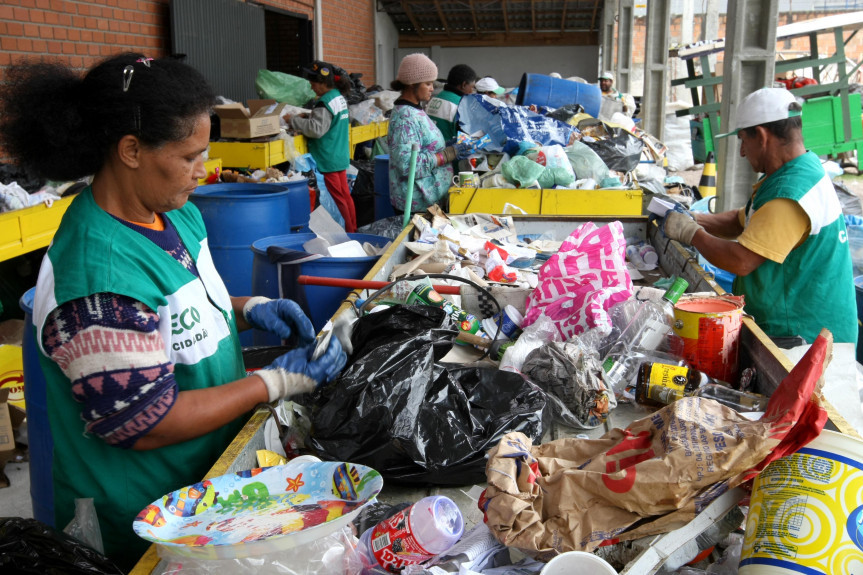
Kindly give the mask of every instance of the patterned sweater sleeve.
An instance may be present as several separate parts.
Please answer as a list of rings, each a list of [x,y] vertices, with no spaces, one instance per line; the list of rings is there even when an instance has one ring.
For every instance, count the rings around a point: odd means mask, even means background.
[[[174,367],[167,355],[164,342],[158,330],[158,315],[140,302],[118,294],[100,293],[65,303],[53,311],[46,320],[43,336],[44,349],[71,382],[71,392],[76,401],[82,403],[82,416],[87,430],[115,447],[131,448],[138,439],[146,434],[161,421],[176,401],[178,387],[174,377]]]
[[[395,123],[390,129],[392,137],[389,143],[390,147],[390,162],[394,162],[397,170],[403,177],[408,177],[412,144],[417,142],[420,146],[417,158],[415,177],[419,178],[430,176],[438,167],[437,157],[435,152],[444,149],[440,142],[433,142],[421,113],[410,108],[397,116]]]

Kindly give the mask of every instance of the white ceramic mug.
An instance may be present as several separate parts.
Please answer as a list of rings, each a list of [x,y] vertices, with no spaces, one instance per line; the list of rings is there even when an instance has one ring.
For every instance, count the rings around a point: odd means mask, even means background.
[[[454,176],[452,181],[454,186],[461,187],[471,187],[475,188],[478,187],[478,180],[477,175],[473,172],[467,171],[465,172],[459,172],[458,175]]]

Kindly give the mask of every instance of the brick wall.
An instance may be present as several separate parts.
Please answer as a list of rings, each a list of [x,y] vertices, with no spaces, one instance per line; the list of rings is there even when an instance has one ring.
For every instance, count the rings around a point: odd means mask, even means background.
[[[169,55],[170,43],[169,0],[2,0],[0,7],[0,79],[11,63],[21,59],[56,58],[73,68],[84,70],[106,56],[123,51],[138,51],[154,57]],[[350,71],[364,73],[363,81],[368,87],[374,83],[375,66],[374,55],[374,3],[367,0],[323,0],[324,56]],[[312,17],[314,3],[310,0],[266,0],[264,4]]]

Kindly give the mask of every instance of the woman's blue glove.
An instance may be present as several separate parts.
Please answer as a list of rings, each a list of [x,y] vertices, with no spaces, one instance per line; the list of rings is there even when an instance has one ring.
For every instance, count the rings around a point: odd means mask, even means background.
[[[345,366],[347,358],[337,338],[332,338],[324,354],[316,360],[311,359],[315,348],[313,344],[291,350],[278,357],[267,367],[253,372],[264,380],[269,394],[268,402],[297,394],[308,393],[335,378]]]
[[[243,315],[245,319],[253,328],[269,332],[277,335],[282,339],[287,339],[295,332],[299,341],[298,346],[305,346],[315,341],[315,333],[312,323],[297,303],[288,299],[280,299],[274,300],[264,297],[256,296],[248,300],[243,308]]]

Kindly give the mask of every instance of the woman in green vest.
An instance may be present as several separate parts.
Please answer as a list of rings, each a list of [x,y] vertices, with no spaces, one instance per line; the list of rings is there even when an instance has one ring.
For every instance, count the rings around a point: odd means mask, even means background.
[[[350,152],[349,139],[350,121],[347,101],[344,96],[350,91],[351,83],[343,71],[326,62],[314,61],[303,70],[318,98],[310,113],[286,118],[292,127],[304,135],[307,139],[309,150],[324,178],[325,186],[332,196],[345,222],[345,229],[349,234],[357,231],[355,208],[346,177],[346,170],[350,163]]]
[[[9,68],[0,93],[0,146],[28,172],[58,182],[91,177],[91,183],[72,201],[44,258],[36,287],[33,318],[44,376],[53,449],[54,525],[61,530],[73,519],[76,499],[93,498],[106,555],[127,571],[141,556],[149,544],[134,534],[132,524],[139,512],[166,493],[200,481],[237,433],[257,404],[312,390],[337,375],[346,358],[335,339],[320,359],[312,360],[315,335],[311,323],[294,301],[230,296],[214,267],[201,214],[188,199],[206,173],[203,163],[210,132],[210,113],[216,97],[199,72],[173,59],[156,60],[137,54],[119,54],[102,61],[83,76],[61,63],[22,63]],[[250,326],[297,339],[297,347],[276,358],[271,365],[247,377],[237,332]]]

